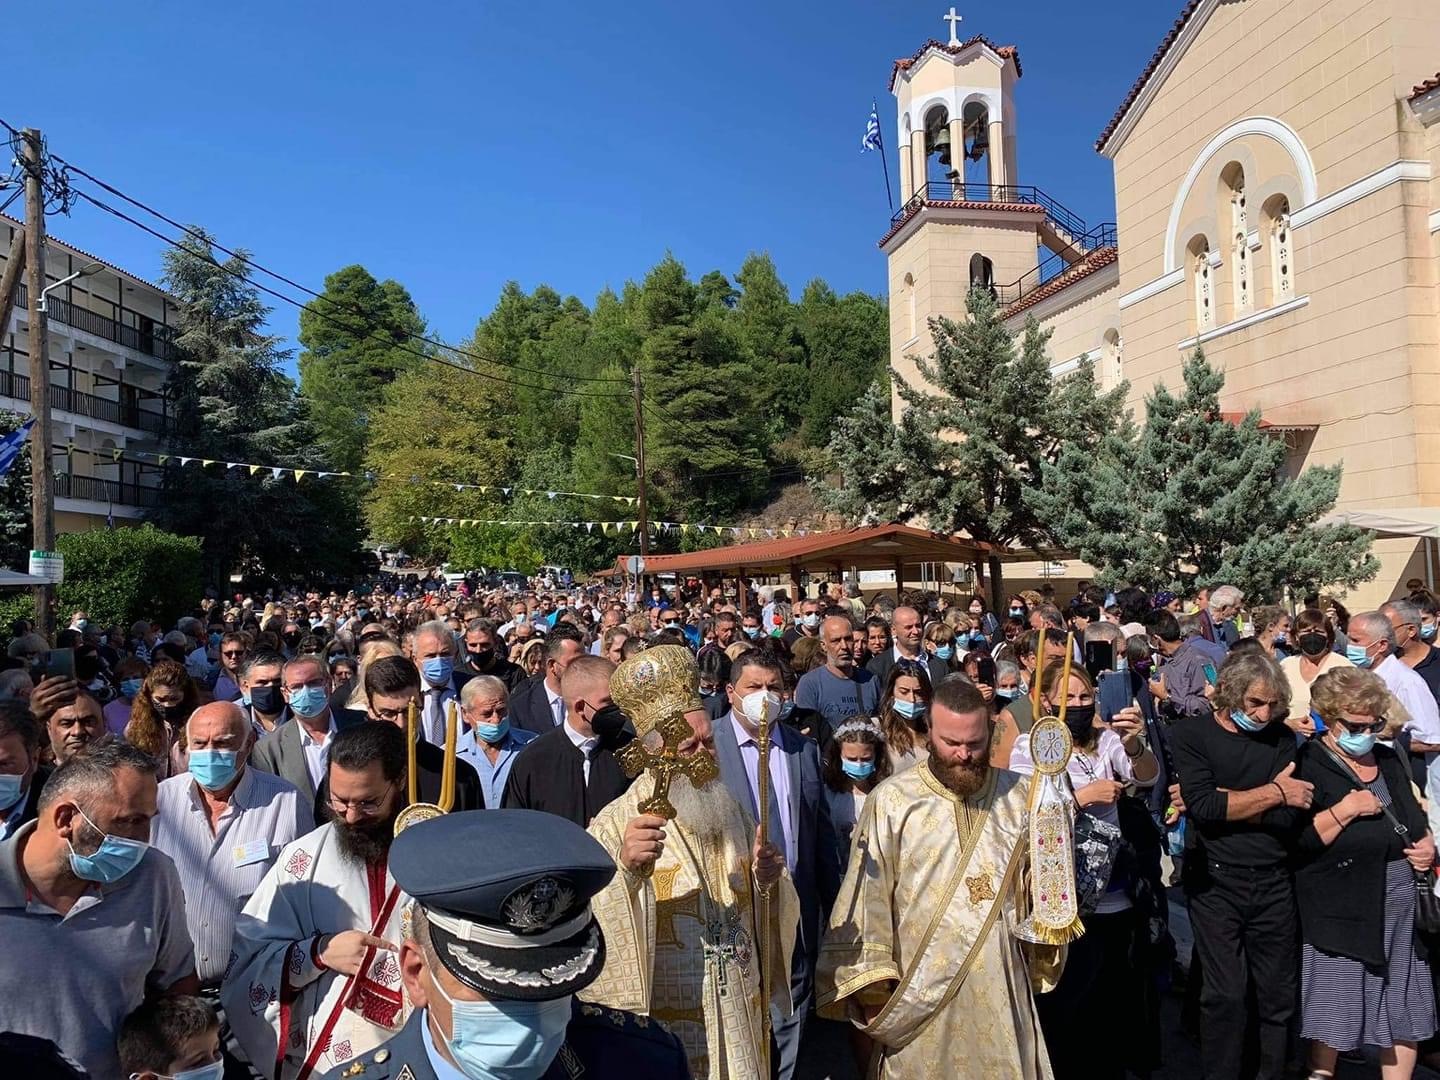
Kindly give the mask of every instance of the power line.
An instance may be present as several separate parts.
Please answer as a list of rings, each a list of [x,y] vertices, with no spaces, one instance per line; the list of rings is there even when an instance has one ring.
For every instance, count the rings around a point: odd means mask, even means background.
[[[207,244],[257,271],[328,304],[336,304],[332,298],[261,264],[242,252],[228,248],[202,232],[184,224],[126,193],[58,155],[50,155],[68,170],[92,182],[111,194],[173,227],[180,230],[193,239]],[[499,360],[420,334],[401,331],[405,337],[456,353],[479,362],[554,379],[624,385],[629,381],[606,376],[592,376],[564,373]],[[351,308],[352,313],[365,317],[365,313],[356,308]]]
[[[346,329],[352,329],[336,318],[311,304],[305,303],[251,279],[245,274],[221,263],[211,254],[205,254],[167,236],[120,210],[84,191],[76,190],[75,194],[100,209],[115,216],[167,244],[207,263],[264,293],[302,310],[309,311],[328,322]],[[442,364],[453,369],[504,385],[578,397],[597,398],[612,400],[630,400],[630,394],[596,393],[560,387],[553,387],[495,376],[389,340],[391,346],[427,361]],[[375,329],[366,336],[373,337],[383,332]]]

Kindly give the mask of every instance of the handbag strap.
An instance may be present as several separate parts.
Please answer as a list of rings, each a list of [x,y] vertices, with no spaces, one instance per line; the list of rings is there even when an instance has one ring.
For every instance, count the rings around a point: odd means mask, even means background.
[[[1327,745],[1323,741],[1323,737],[1316,736],[1317,743],[1322,751],[1329,756],[1345,777],[1354,785],[1357,790],[1365,788],[1364,784],[1350,766],[1346,763]],[[1390,822],[1394,831],[1399,835],[1409,839],[1408,829],[1389,808],[1382,802],[1381,809]]]

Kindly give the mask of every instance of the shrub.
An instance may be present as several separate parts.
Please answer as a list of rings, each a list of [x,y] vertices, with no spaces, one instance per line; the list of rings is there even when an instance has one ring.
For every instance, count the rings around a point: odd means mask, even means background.
[[[57,548],[65,557],[65,581],[57,588],[57,626],[67,625],[70,613],[78,609],[86,611],[92,623],[128,625],[138,618],[156,619],[166,625],[194,609],[201,595],[201,539],[171,534],[148,524],[136,528],[102,529],[65,534],[57,538]]]

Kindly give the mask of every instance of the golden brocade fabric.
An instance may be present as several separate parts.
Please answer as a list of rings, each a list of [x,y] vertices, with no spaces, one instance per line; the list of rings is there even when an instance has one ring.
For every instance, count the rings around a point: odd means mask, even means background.
[[[1033,1001],[1032,982],[1053,987],[1064,949],[1023,943],[1011,933],[1020,922],[1027,858],[1029,778],[995,768],[984,790],[963,801],[941,785],[925,762],[880,784],[869,796],[856,829],[849,865],[821,951],[815,980],[819,1015],[855,1023],[878,1043],[868,1076],[888,1080],[932,1080],[940,1075],[1035,1080],[1052,1076]],[[864,1026],[860,1003],[884,1005],[871,1024]]]
[[[623,867],[592,903],[607,943],[606,964],[599,979],[579,995],[583,1000],[647,1015],[661,1021],[682,1040],[693,1076],[715,1080],[763,1080],[760,1056],[763,1037],[755,893],[749,867],[755,824],[746,810],[732,801],[734,818],[722,844],[705,846],[678,819],[667,823],[665,847],[649,880],[630,875]],[[773,890],[771,952],[775,959],[771,1001],[785,1017],[792,1012],[789,987],[790,960],[799,919],[799,900],[787,871]],[[646,776],[595,817],[589,830],[618,861],[626,823],[638,814],[638,803],[648,796],[652,778]]]

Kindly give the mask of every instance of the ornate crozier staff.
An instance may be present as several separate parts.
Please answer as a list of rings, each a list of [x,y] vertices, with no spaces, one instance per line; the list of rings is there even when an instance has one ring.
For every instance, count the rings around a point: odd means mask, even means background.
[[[418,733],[418,712],[416,704],[412,701],[407,716],[408,762],[408,804],[397,816],[394,826],[396,835],[415,823],[448,813],[453,807],[455,790],[458,725],[456,702],[452,699],[447,705],[445,753],[442,771],[441,790],[438,803],[420,802],[418,796],[418,781],[416,761],[416,748]]]

